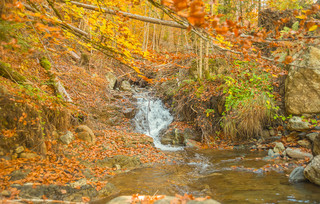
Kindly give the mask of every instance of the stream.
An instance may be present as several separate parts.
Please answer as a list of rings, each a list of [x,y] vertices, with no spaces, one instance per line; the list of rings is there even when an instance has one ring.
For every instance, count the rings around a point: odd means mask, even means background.
[[[137,131],[148,135],[154,139],[155,146],[163,151],[170,151],[169,154],[173,154],[178,158],[178,162],[174,164],[156,165],[151,167],[138,169],[125,173],[117,175],[109,181],[120,191],[118,195],[130,195],[138,193],[145,195],[160,195],[191,194],[197,197],[202,197],[209,196],[222,203],[320,203],[320,187],[307,182],[295,184],[289,183],[288,176],[294,167],[281,169],[271,169],[265,172],[265,166],[271,163],[276,165],[286,161],[265,161],[261,159],[267,155],[267,151],[231,150],[200,150],[184,149],[180,147],[167,146],[160,144],[159,133],[169,125],[173,120],[173,118],[160,100],[148,96],[148,94],[136,95],[139,110],[136,115],[134,122]]]

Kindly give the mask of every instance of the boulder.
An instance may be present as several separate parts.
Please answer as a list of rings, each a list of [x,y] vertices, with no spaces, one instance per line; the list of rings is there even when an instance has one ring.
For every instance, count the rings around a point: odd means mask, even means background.
[[[320,135],[320,133],[314,132],[316,133],[310,133],[305,136],[312,142],[314,142],[315,138],[319,135]]]
[[[68,131],[67,130],[66,134],[63,135],[59,138],[62,143],[67,145],[71,143],[74,139],[74,136],[72,132]]]
[[[278,153],[280,153],[284,151],[285,149],[284,145],[282,145],[284,144],[280,142],[276,142],[275,145],[274,149],[273,147],[273,152]]]
[[[317,135],[314,140],[312,148],[312,152],[314,156],[320,155],[320,135]]]
[[[305,159],[306,157],[311,158],[312,158],[312,155],[310,153],[304,152],[303,153],[300,149],[296,149],[288,148],[286,150],[286,154],[290,157],[296,159]]]
[[[125,91],[131,91],[131,86],[129,82],[127,81],[122,81],[121,83],[120,90]]]
[[[290,119],[289,120],[287,128],[292,131],[301,131],[308,130],[310,125],[310,123],[303,121],[301,117],[295,116]]]
[[[94,144],[96,140],[96,138],[93,132],[88,126],[84,125],[81,125],[76,127],[75,132],[78,133],[78,138],[92,144]]]
[[[107,72],[105,76],[107,81],[108,81],[108,85],[109,89],[112,89],[110,90],[114,89],[117,79],[117,78],[113,73],[109,72]]]
[[[294,183],[296,183],[306,181],[306,179],[304,175],[304,167],[300,166],[300,167],[295,168],[291,173],[289,177],[289,182]]]
[[[303,60],[296,60],[294,63],[305,68],[299,68],[295,66],[291,67],[287,76],[285,85],[286,89],[285,96],[285,100],[286,110],[288,114],[296,115],[300,115],[305,113],[309,114],[320,113],[320,49],[310,46],[306,52],[300,51],[302,52],[296,54],[295,58],[300,58]]]
[[[314,157],[312,161],[308,164],[304,171],[304,176],[311,182],[315,184],[320,185],[320,155]]]

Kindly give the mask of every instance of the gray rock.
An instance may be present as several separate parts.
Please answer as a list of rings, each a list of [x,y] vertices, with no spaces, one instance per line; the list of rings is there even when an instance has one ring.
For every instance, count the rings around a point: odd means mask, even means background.
[[[304,159],[305,157],[312,158],[312,154],[304,152],[303,153],[300,149],[296,149],[288,148],[286,149],[286,153],[289,157],[297,159]]]
[[[320,155],[314,157],[312,161],[308,164],[304,171],[304,176],[311,182],[315,184],[320,185]]]
[[[59,138],[62,143],[67,145],[71,143],[74,139],[74,136],[72,132],[68,131],[67,130],[66,134],[63,135]]]
[[[19,154],[25,150],[23,146],[20,146],[16,148],[15,151],[18,155]]]
[[[309,114],[320,113],[320,53],[320,49],[311,46],[305,51],[300,51],[300,53],[296,53],[296,58],[300,58],[303,60],[296,60],[293,64],[306,67],[302,69],[298,69],[292,65],[287,76],[285,85],[286,89],[285,96],[285,102],[286,110],[288,114],[296,115],[300,115],[305,113]]]
[[[271,149],[269,149],[268,152],[268,156],[272,157],[273,155],[274,157],[274,151]]]
[[[125,91],[131,91],[131,86],[129,82],[127,81],[122,81],[121,83],[120,90]]]
[[[272,150],[276,153],[280,153],[284,151],[285,149],[284,145],[282,145],[284,144],[280,142],[276,142],[275,145],[274,149]]]
[[[78,138],[85,141],[89,142],[90,144],[94,144],[96,142],[96,138],[93,132],[88,126],[84,125],[80,125],[76,127],[75,132],[78,133]]]
[[[314,142],[315,139],[320,133],[314,132],[316,133],[310,133],[305,136],[312,142]]]
[[[292,131],[299,131],[308,130],[310,125],[310,123],[303,121],[301,120],[303,119],[297,116],[295,116],[290,119],[289,120],[287,128]]]
[[[307,180],[304,175],[304,167],[300,166],[300,167],[295,168],[291,173],[289,177],[289,182],[295,183],[302,182]]]
[[[312,145],[310,141],[306,139],[302,139],[304,140],[299,140],[297,143],[301,146],[305,148],[311,149]]]
[[[112,89],[110,90],[114,89],[117,79],[117,78],[113,73],[109,72],[107,72],[105,76],[107,81],[108,81],[108,85],[109,89]]]

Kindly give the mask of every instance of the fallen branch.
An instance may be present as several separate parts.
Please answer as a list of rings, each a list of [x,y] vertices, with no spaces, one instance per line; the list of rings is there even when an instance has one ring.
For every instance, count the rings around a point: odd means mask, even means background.
[[[131,19],[135,19],[140,21],[147,22],[149,23],[162,25],[172,27],[184,29],[187,29],[188,27],[189,26],[182,25],[174,21],[162,20],[155,18],[138,15],[126,12],[120,11],[115,11],[111,9],[107,8],[99,7],[92,5],[90,5],[74,1],[67,2],[75,5],[79,7],[85,8],[91,10],[98,11],[102,11],[105,13],[113,15],[120,15]]]

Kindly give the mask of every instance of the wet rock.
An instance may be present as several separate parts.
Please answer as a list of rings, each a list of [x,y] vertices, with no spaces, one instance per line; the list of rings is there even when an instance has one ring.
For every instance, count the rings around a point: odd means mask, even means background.
[[[309,181],[318,185],[320,185],[320,155],[314,157],[312,161],[308,164],[304,171],[304,175]]]
[[[310,141],[306,139],[302,139],[304,140],[299,140],[297,143],[301,146],[305,148],[311,149],[312,145]]]
[[[101,197],[106,197],[111,195],[118,191],[115,186],[111,183],[108,183],[98,192],[98,196]]]
[[[71,143],[74,139],[74,136],[72,132],[68,131],[67,130],[66,134],[63,135],[59,138],[62,143],[67,145]]]
[[[19,154],[25,150],[23,146],[20,146],[16,148],[15,151],[18,155]]]
[[[289,120],[287,128],[292,131],[301,131],[308,130],[310,125],[310,123],[303,121],[301,117],[295,116],[294,116]]]
[[[167,145],[171,144],[172,145],[184,145],[185,141],[185,139],[183,133],[178,129],[174,129],[176,128],[167,130],[161,137],[161,140],[160,140],[162,144]]]
[[[96,138],[93,132],[88,126],[84,125],[81,125],[76,127],[75,132],[78,133],[78,138],[85,141],[89,142],[90,144],[94,144],[96,140]]]
[[[109,72],[107,72],[105,76],[107,81],[108,81],[108,85],[109,89],[112,89],[110,90],[114,89],[117,79],[117,78],[113,73]]]
[[[273,151],[276,153],[280,153],[284,151],[285,149],[284,145],[282,145],[284,144],[280,142],[276,142],[275,144],[275,148],[274,146]]]
[[[128,108],[124,107],[122,111],[122,113],[123,113],[125,117],[130,119],[134,118],[134,117],[136,113],[136,109],[132,108]]]
[[[27,152],[28,153],[22,153],[20,154],[20,158],[31,159],[38,157],[39,155],[35,153],[31,153]]]
[[[320,154],[320,135],[317,135],[314,140],[313,142],[312,151],[313,155],[316,156]]]
[[[122,81],[121,83],[120,90],[125,91],[131,91],[131,86],[129,82],[127,81]]]
[[[294,183],[303,182],[307,180],[304,175],[304,167],[300,166],[300,167],[295,168],[291,173],[289,177],[289,182]]]
[[[286,154],[290,157],[296,159],[305,159],[305,157],[312,158],[312,155],[309,153],[303,152],[299,149],[297,149],[287,148],[286,150]]]
[[[84,185],[78,190],[71,189],[73,190],[71,191],[75,193],[68,194],[65,196],[64,196],[63,200],[69,201],[80,202],[81,202],[83,197],[94,198],[98,195],[98,193],[95,188],[90,185]]]
[[[10,177],[10,181],[14,181],[23,179],[27,177],[27,175],[32,171],[29,169],[21,169],[13,171],[10,175],[11,179]]]
[[[310,133],[305,136],[312,142],[314,142],[315,139],[320,133],[314,132],[316,133]]]
[[[137,167],[141,165],[141,162],[139,158],[134,156],[134,157],[127,156],[123,155],[117,155],[111,158],[106,158],[103,160],[99,160],[96,162],[99,166],[103,167],[107,167],[112,168],[116,166],[116,165],[120,165],[121,168],[133,168]]]
[[[190,128],[186,128],[183,130],[182,130],[175,128],[171,128],[173,129],[168,129],[161,137],[161,143],[167,145],[169,144],[174,145],[186,145],[187,141],[187,140],[196,141],[199,139],[197,134],[191,129]]]

